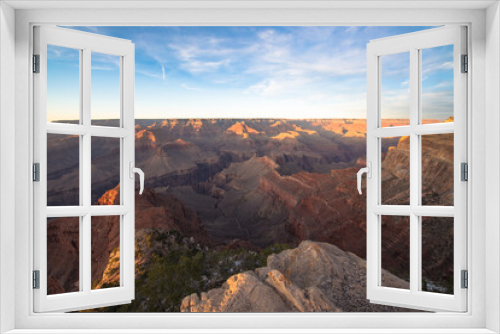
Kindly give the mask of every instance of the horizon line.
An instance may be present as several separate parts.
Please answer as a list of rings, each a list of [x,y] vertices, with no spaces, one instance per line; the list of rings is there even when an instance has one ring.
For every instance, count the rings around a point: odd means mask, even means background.
[[[268,118],[263,117],[249,118],[231,118],[223,117],[203,118],[196,117],[192,118],[135,118],[135,120],[194,120],[192,119],[201,120],[329,120],[336,119],[363,120],[367,120],[367,118],[360,118],[352,117],[354,118],[343,117],[321,118],[284,118],[280,117]],[[53,120],[47,123],[56,122],[63,122],[70,121],[72,122],[79,121],[79,119],[67,119],[65,120]],[[120,118],[115,118],[111,119],[91,119],[91,121],[107,121],[120,120]],[[409,118],[383,118],[380,120],[409,120]],[[443,121],[446,119],[433,118],[425,118],[424,120],[438,120]],[[454,116],[449,116],[448,119]]]

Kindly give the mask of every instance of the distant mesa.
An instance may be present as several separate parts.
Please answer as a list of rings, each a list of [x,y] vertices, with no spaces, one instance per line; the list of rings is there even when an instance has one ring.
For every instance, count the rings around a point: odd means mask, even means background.
[[[284,120],[279,120],[270,125],[270,127],[275,127],[282,126],[286,124],[286,121]]]
[[[338,134],[344,137],[356,137],[363,138],[366,131],[366,120],[362,119],[318,119],[309,121],[309,124],[319,130],[333,132]]]
[[[203,121],[200,119],[189,119],[189,120],[186,124],[186,126],[191,127],[197,131],[199,131],[203,126]]]
[[[311,130],[303,129],[302,127],[295,125],[293,125],[295,131],[300,132],[306,133],[310,135],[314,135],[318,134],[317,131],[313,130]]]
[[[381,122],[381,126],[384,127],[405,126],[411,125],[410,124],[410,120],[408,119],[382,119]]]
[[[164,150],[185,150],[190,149],[197,148],[197,146],[190,142],[182,139],[178,139],[172,142],[166,143],[163,147]]]
[[[157,140],[156,139],[155,135],[150,131],[146,129],[144,129],[142,130],[136,131],[136,139],[145,139],[152,143],[156,143]]]
[[[280,140],[291,139],[295,139],[301,135],[298,132],[294,131],[286,131],[288,132],[283,132],[273,137],[271,137],[271,139]]]
[[[262,133],[258,131],[245,124],[245,122],[243,121],[238,121],[233,125],[226,130],[226,133],[230,134],[234,134],[246,137],[251,134],[258,134]]]
[[[343,136],[345,137],[352,138],[365,138],[366,136],[366,134],[364,133],[352,130],[347,130],[347,132],[345,132]]]
[[[161,123],[161,128],[168,127],[173,127],[179,124],[179,120],[175,119],[170,119],[172,120],[163,120]]]
[[[152,129],[154,129],[158,127],[158,123],[156,122],[154,122],[154,123],[148,126],[147,127],[147,128]]]

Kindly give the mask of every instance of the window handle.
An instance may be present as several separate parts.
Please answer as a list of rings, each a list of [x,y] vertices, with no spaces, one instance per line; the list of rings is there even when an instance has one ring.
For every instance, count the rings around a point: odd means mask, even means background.
[[[144,172],[139,168],[134,167],[134,162],[130,162],[129,164],[130,178],[133,179],[134,179],[134,173],[135,173],[139,174],[140,180],[140,189],[139,194],[142,195],[144,188]]]
[[[357,173],[357,187],[359,194],[362,194],[361,188],[362,174],[365,173],[367,174],[367,178],[371,178],[371,162],[367,162],[367,167],[361,168]]]

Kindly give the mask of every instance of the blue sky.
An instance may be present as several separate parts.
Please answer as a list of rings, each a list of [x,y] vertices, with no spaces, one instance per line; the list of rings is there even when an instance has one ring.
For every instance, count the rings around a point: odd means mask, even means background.
[[[71,27],[80,30],[132,40],[136,48],[136,118],[366,118],[366,43],[374,39],[427,29],[429,27]],[[429,117],[444,118],[452,112],[452,87],[446,84],[453,77],[448,65],[452,59],[452,47],[441,50],[430,50],[423,58],[423,94],[428,94],[425,114]],[[92,64],[92,102],[93,118],[112,118],[118,107],[116,76],[119,70],[119,62],[104,55],[95,55]],[[389,118],[405,117],[406,97],[408,93],[407,63],[401,58],[386,62],[383,82],[384,107]],[[68,69],[78,64],[78,58],[69,61],[68,52],[49,53],[49,65],[60,73],[49,78],[49,110],[59,110],[59,116],[71,108],[66,106],[78,99],[67,91],[72,88],[69,78],[62,80],[60,75],[72,73]],[[74,92],[79,86],[73,86]]]

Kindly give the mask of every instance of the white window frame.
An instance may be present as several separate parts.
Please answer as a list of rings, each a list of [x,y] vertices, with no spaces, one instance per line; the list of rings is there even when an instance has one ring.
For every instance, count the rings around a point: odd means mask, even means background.
[[[0,24],[15,30],[15,62],[4,54],[12,51],[13,41],[9,30],[0,32],[1,45],[0,64],[2,71],[15,64],[15,74],[7,70],[11,82],[15,81],[15,100],[3,94],[14,91],[6,77],[1,78],[2,109],[0,130],[5,130],[4,124],[15,126],[15,148],[11,150],[5,141],[8,131],[2,132],[0,181],[2,185],[1,209],[5,211],[7,192],[3,184],[15,186],[15,227],[10,226],[2,217],[0,260],[2,275],[0,279],[2,330],[16,329],[15,333],[36,333],[38,329],[55,329],[49,332],[71,333],[84,328],[93,333],[120,332],[143,333],[148,329],[165,329],[160,332],[179,332],[181,328],[197,332],[236,332],[238,328],[253,328],[252,332],[295,332],[333,332],[348,328],[350,333],[395,332],[434,332],[487,333],[500,331],[500,305],[499,258],[500,230],[497,223],[500,217],[500,176],[497,169],[500,162],[498,127],[500,122],[498,114],[500,82],[499,56],[500,22],[497,2],[425,2],[406,5],[398,2],[399,9],[387,9],[397,5],[381,1],[371,1],[368,10],[364,2],[337,1],[337,4],[300,1],[279,4],[275,2],[261,3],[241,9],[242,4],[223,9],[224,5],[215,1],[179,5],[185,9],[175,8],[175,2],[165,4],[171,8],[138,10],[134,9],[102,10],[106,4],[91,1],[74,4],[78,9],[69,4],[39,1],[35,3],[10,1],[1,5]],[[403,25],[466,24],[469,28],[469,50],[471,74],[468,79],[469,130],[470,175],[468,213],[470,220],[468,250],[469,254],[470,286],[468,290],[469,309],[467,313],[400,314],[192,314],[34,314],[31,285],[32,261],[28,261],[32,243],[32,203],[26,199],[32,192],[31,173],[32,139],[32,78],[29,72],[32,40],[32,25],[39,24],[79,25],[343,25]],[[8,4],[15,6],[52,6],[52,10],[33,9],[15,11],[15,25],[12,19],[13,11]],[[9,181],[7,172],[15,167],[15,184]],[[15,106],[15,117],[5,113],[5,106]],[[135,3],[135,7],[159,6],[145,0],[143,5]],[[486,171],[492,172],[486,184]],[[8,158],[15,159],[15,164],[6,162]],[[56,10],[58,5],[70,8]],[[195,6],[212,7],[204,10]],[[488,143],[484,134],[489,131]]]
[[[467,105],[467,73],[461,73],[461,55],[467,55],[466,26],[450,26],[430,29],[423,31],[384,38],[371,41],[367,48],[367,162],[372,174],[367,180],[367,297],[371,302],[389,305],[412,307],[419,309],[464,312],[467,308],[467,290],[461,287],[461,270],[467,270],[467,182],[461,181],[460,163],[467,163],[467,129],[466,125]],[[425,216],[432,217],[453,217],[454,273],[454,294],[446,294],[421,291],[422,273],[422,223],[420,219]],[[429,124],[422,124],[422,62],[421,50],[446,45],[453,45],[453,110],[454,122]],[[454,206],[422,206],[421,182],[423,173],[433,173],[422,169],[421,154],[422,150],[421,135],[450,134],[454,134],[454,175],[451,175],[454,187]],[[382,254],[382,217],[388,215],[409,217],[409,259],[410,285],[409,289],[399,289],[381,286]],[[383,92],[381,87],[382,77],[382,58],[387,55],[407,52],[409,56],[409,126],[382,127],[381,99]],[[382,138],[398,137],[407,135],[410,139],[410,150],[409,205],[382,205],[382,169],[381,142]]]
[[[39,182],[33,183],[34,205],[34,259],[34,269],[39,271],[39,289],[34,289],[34,312],[70,311],[130,303],[135,295],[135,200],[134,181],[131,177],[135,159],[134,79],[135,58],[134,45],[131,41],[57,27],[37,26],[34,29],[34,54],[39,55],[39,73],[33,74],[34,92],[34,162],[39,163],[40,169]],[[56,45],[77,50],[80,54],[80,105],[79,124],[47,123],[47,45]],[[47,219],[57,217],[79,217],[79,292],[48,295],[47,286],[48,265],[47,260]],[[50,134],[78,135],[80,141],[79,154],[79,206],[47,206],[47,136]],[[112,55],[119,57],[120,93],[120,118],[119,127],[111,127],[91,125],[91,58],[93,52]],[[120,278],[120,286],[106,289],[92,290],[91,271],[91,246],[92,216],[119,216]],[[120,204],[111,206],[93,205],[91,201],[91,148],[92,137],[106,137],[118,139],[120,150]]]

